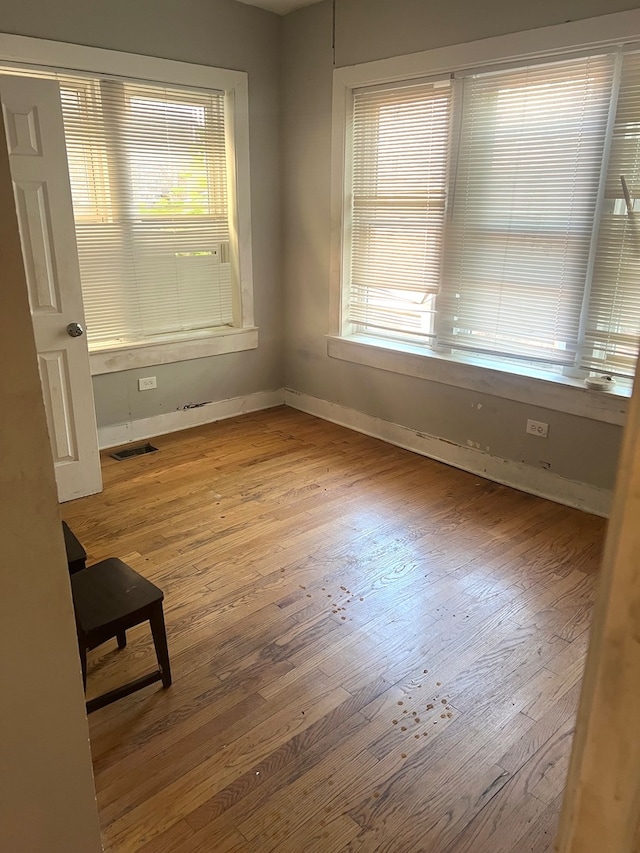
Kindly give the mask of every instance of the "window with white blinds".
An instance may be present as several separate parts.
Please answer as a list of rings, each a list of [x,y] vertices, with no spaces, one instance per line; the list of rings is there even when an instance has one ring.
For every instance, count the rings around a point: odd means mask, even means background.
[[[450,115],[450,87],[447,79],[442,83],[430,83],[398,88],[356,91],[354,95],[353,121],[351,293],[349,303],[349,320],[356,328],[412,336],[432,336],[435,299],[439,287],[445,207]]]
[[[461,350],[572,365],[577,350],[582,298],[587,272],[614,71],[613,57],[603,56],[463,78],[462,122],[444,282],[439,308],[443,313],[441,345]]]
[[[222,92],[176,89],[150,83],[58,75],[64,122],[89,349],[174,338],[188,332],[233,324],[232,282],[229,258],[229,218],[227,196],[224,96]]]
[[[640,53],[631,53],[622,58],[621,77],[606,180],[593,277],[589,293],[584,348],[580,366],[590,370],[633,377],[637,358],[640,327]]]
[[[347,253],[344,332],[422,343],[436,351],[519,361],[577,375],[591,372],[633,377],[640,331],[640,198],[640,99],[640,54],[616,49],[573,58],[528,62],[526,66],[450,74],[451,82],[405,82],[354,90],[348,152],[344,244]]]

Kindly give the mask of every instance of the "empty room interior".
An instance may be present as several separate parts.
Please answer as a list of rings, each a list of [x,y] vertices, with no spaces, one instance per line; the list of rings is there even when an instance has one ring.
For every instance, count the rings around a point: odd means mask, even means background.
[[[537,3],[391,0],[113,0],[110,4],[31,0],[0,8],[0,215],[3,279],[0,476],[2,594],[0,848],[8,853],[537,853],[639,853],[635,740],[624,740],[638,706],[640,589],[625,554],[637,552],[640,428],[633,390],[640,326],[640,5],[622,0],[541,0]]]

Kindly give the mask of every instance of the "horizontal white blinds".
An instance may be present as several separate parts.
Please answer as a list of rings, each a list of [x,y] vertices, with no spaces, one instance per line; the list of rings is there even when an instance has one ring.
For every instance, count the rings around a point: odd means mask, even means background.
[[[58,75],[65,129],[89,347],[121,342],[126,343],[232,323],[232,286],[228,253],[229,230],[223,93],[173,89],[156,84]]]
[[[635,369],[640,331],[640,53],[623,56],[621,80],[615,119],[593,278],[589,301],[582,366],[591,370],[633,377]],[[625,198],[624,185],[628,190],[630,206]]]
[[[441,344],[457,349],[560,364],[572,364],[575,357],[613,79],[614,57],[604,55],[469,77],[464,80],[462,123],[453,213],[447,248],[445,283],[438,309],[443,313]]]
[[[349,304],[349,320],[358,331],[407,337],[431,334],[435,295],[439,287],[445,207],[450,114],[450,89],[448,81],[359,91],[354,92],[352,138],[351,282]]]

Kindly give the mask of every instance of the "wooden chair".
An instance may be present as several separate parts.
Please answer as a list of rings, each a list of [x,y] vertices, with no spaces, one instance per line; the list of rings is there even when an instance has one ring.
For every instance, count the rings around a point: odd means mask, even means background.
[[[65,521],[62,521],[62,525],[69,570],[71,574],[86,568],[86,551]]]
[[[161,680],[164,688],[171,686],[171,674],[163,610],[163,592],[119,559],[109,558],[71,575],[71,581],[83,678],[86,689],[87,667],[87,652],[115,636],[120,650],[126,646],[126,630],[149,620],[158,663],[157,670],[86,702],[87,713],[97,710],[135,691]]]

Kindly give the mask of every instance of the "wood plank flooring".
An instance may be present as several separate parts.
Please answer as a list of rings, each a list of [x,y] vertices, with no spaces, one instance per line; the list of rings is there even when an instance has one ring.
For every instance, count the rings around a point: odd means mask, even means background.
[[[119,462],[104,456],[104,493],[64,505],[63,515],[89,552],[89,562],[119,556],[163,589],[174,684],[168,691],[152,686],[90,716],[90,732],[105,849],[111,853],[339,853],[544,853],[551,852],[567,765],[604,529],[603,520],[512,490],[284,407],[156,439],[160,452]],[[142,627],[131,631],[128,648],[119,652],[114,641],[94,651],[89,658],[89,696],[143,673],[155,663],[149,634]]]

